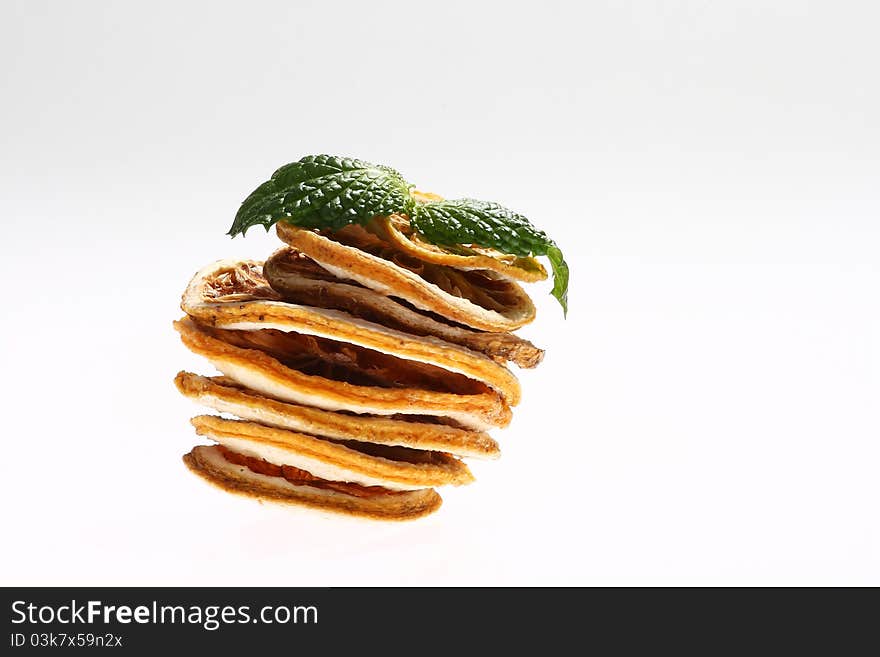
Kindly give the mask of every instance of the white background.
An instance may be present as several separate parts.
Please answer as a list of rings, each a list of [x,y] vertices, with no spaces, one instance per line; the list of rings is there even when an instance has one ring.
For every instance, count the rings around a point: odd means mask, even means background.
[[[77,3],[1,0],[0,9],[0,268],[4,288],[0,328],[2,417],[0,583],[8,585],[713,584],[880,584],[880,416],[878,375],[880,204],[879,12],[873,2],[416,2]],[[505,453],[500,462],[475,464],[476,485],[446,492],[440,513],[412,524],[374,524],[257,504],[217,492],[187,472],[179,458],[197,442],[187,419],[201,410],[177,394],[171,379],[180,368],[209,373],[210,367],[186,351],[171,328],[182,289],[196,268],[219,257],[265,257],[277,243],[257,230],[234,242],[224,235],[241,200],[281,163],[324,151],[393,165],[424,190],[500,201],[526,214],[561,244],[572,267],[571,310],[566,322],[543,286],[533,287],[540,317],[524,333],[549,351],[540,369],[522,373],[524,399],[510,428],[497,434]]]

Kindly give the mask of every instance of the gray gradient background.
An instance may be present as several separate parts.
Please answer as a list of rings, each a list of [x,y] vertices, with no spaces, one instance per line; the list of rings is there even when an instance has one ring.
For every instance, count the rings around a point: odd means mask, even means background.
[[[0,0],[0,272],[6,288],[0,329],[3,456],[0,462],[3,534],[0,580],[3,584],[880,584],[878,355],[880,210],[880,104],[876,2],[339,3],[53,2]],[[509,429],[499,433],[503,460],[474,466],[479,481],[468,489],[447,491],[442,512],[414,525],[369,524],[274,508],[219,494],[185,472],[179,456],[197,442],[186,420],[199,409],[177,395],[170,380],[179,369],[211,370],[181,346],[171,328],[181,290],[196,268],[219,257],[268,255],[277,242],[257,231],[234,242],[223,236],[242,198],[279,165],[313,152],[348,154],[395,166],[424,190],[499,200],[527,214],[561,243],[573,270],[569,320],[538,285],[539,319],[524,332],[549,351],[544,365],[522,375],[525,399]]]

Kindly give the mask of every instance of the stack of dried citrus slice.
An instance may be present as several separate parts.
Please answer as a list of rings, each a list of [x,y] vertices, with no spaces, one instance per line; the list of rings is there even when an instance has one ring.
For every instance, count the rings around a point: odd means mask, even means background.
[[[540,362],[544,352],[511,332],[533,320],[536,308],[519,283],[543,280],[548,274],[534,258],[510,256],[479,246],[439,247],[421,240],[404,215],[392,214],[330,230],[302,228],[280,220],[275,229],[284,246],[265,261],[219,261],[204,268],[193,277],[181,300],[185,317],[174,323],[186,347],[210,362],[221,375],[209,377],[181,371],[175,381],[181,393],[223,415],[193,417],[196,432],[214,443],[196,447],[183,458],[190,470],[223,489],[256,498],[381,519],[411,519],[431,513],[442,504],[435,487],[468,484],[474,479],[463,458],[498,458],[499,446],[486,432],[506,426],[520,398],[520,386],[508,363],[531,369]]]

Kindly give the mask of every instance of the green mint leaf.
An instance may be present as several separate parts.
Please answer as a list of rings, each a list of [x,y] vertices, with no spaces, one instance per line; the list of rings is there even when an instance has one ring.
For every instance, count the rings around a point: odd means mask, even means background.
[[[536,228],[523,216],[496,203],[467,199],[434,201],[416,205],[411,216],[411,224],[427,241],[440,246],[451,246],[469,244],[492,248],[505,253],[521,257],[534,256],[548,256],[554,274],[554,285],[551,294],[558,300],[567,316],[567,300],[569,269],[561,251],[544,232]]]
[[[554,281],[554,285],[551,293],[559,302],[563,309],[564,316],[567,317],[568,303],[569,268],[564,259],[562,252],[557,246],[553,245],[547,249],[547,255],[552,267]]]
[[[228,235],[244,234],[252,225],[263,225],[267,230],[280,219],[300,227],[337,230],[351,223],[365,223],[375,216],[411,212],[415,202],[410,194],[410,186],[397,171],[388,167],[372,164],[356,159],[326,155],[306,156],[296,162],[283,166],[273,173],[271,179],[262,184],[245,199],[237,213]]]

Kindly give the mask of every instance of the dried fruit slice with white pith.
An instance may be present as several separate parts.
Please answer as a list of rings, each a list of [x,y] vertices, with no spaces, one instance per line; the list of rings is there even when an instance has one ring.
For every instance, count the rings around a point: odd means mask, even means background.
[[[260,460],[278,467],[290,466],[306,472],[322,481],[349,483],[367,487],[380,487],[393,491],[415,490],[446,485],[464,485],[473,482],[473,476],[463,462],[447,454],[406,448],[333,441],[246,421],[225,419],[217,416],[196,416],[191,421],[198,434],[214,441],[236,454]]]
[[[380,520],[412,520],[431,514],[441,506],[443,499],[431,488],[367,497],[361,497],[337,490],[323,488],[303,482],[292,482],[282,476],[269,475],[256,472],[244,465],[226,459],[222,446],[209,446],[198,446],[183,457],[183,461],[192,472],[224,491],[270,503],[308,507],[316,510]]]
[[[501,453],[497,442],[483,432],[470,431],[420,418],[408,420],[383,417],[359,416],[323,410],[274,400],[249,390],[224,377],[206,377],[181,371],[174,380],[181,394],[219,412],[234,415],[240,418],[265,425],[332,439],[356,441],[450,453],[454,455],[485,459],[498,457]]]
[[[399,298],[424,311],[435,313],[451,321],[480,330],[500,332],[514,330],[531,322],[535,316],[535,307],[530,298],[516,282],[506,279],[495,272],[482,270],[462,271],[449,266],[426,263],[399,251],[358,225],[350,225],[331,233],[321,234],[278,221],[276,231],[281,240],[306,255],[337,277],[350,279],[387,296]]]
[[[284,340],[265,331],[222,331],[199,325],[187,317],[174,323],[185,345],[192,351],[207,358],[220,372],[247,388],[275,399],[333,411],[347,411],[359,414],[380,415],[427,415],[450,419],[469,429],[480,431],[509,424],[511,417],[510,408],[499,395],[486,387],[461,377],[453,382],[457,385],[466,383],[470,389],[466,393],[447,392],[411,386],[388,387],[376,384],[376,378],[384,375],[376,369],[387,364],[373,362],[364,364],[357,359],[364,354],[348,352],[324,354],[325,344],[311,345],[296,339],[295,344],[282,345],[287,353],[286,364],[267,351],[274,351],[273,346],[261,343],[268,338]],[[389,378],[415,377],[419,373],[394,369],[388,371]],[[325,354],[329,357],[340,356],[341,364],[323,360]],[[292,348],[301,348],[300,353],[292,353]],[[239,339],[240,344],[230,344]]]

